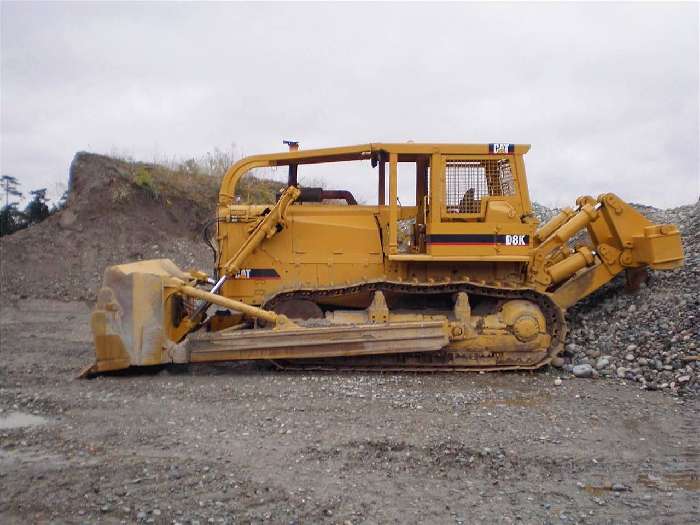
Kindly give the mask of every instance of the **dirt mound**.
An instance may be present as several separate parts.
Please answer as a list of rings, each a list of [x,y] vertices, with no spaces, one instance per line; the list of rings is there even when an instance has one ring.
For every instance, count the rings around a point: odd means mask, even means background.
[[[93,299],[102,279],[102,273],[107,266],[136,260],[163,257],[170,258],[183,268],[196,267],[207,270],[212,267],[213,255],[201,238],[201,230],[205,222],[214,216],[219,184],[219,178],[176,172],[154,164],[126,162],[100,155],[81,152],[76,155],[70,167],[69,194],[66,207],[43,222],[4,238],[0,242],[1,258],[0,291],[4,297],[20,296],[80,300]]]

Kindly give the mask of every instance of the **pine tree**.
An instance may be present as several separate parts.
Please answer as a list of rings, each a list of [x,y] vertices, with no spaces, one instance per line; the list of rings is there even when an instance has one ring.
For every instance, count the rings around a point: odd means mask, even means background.
[[[17,209],[17,202],[10,202],[10,198],[22,197],[22,193],[18,190],[19,182],[15,177],[8,175],[2,175],[0,178],[0,185],[5,195],[5,204],[0,210],[0,236],[8,235],[24,227],[26,223],[23,213]]]
[[[9,201],[11,196],[14,197],[22,197],[22,193],[17,189],[20,183],[15,177],[8,175],[2,175],[0,178],[0,183],[5,194],[5,207],[8,207],[10,203]]]
[[[17,209],[17,203],[11,203],[1,208],[0,211],[0,236],[8,235],[26,226],[25,218],[23,213]]]
[[[30,224],[34,224],[42,221],[50,215],[50,210],[47,204],[46,192],[46,188],[30,191],[30,195],[33,197],[25,209],[25,214],[29,223]]]

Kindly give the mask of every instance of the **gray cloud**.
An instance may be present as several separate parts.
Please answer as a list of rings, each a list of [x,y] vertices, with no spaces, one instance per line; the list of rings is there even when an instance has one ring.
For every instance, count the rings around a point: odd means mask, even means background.
[[[247,154],[280,150],[282,138],[298,138],[306,148],[379,141],[522,142],[534,144],[526,159],[532,198],[551,205],[571,203],[577,195],[613,191],[630,200],[665,206],[693,202],[699,193],[698,4],[227,4],[133,3],[19,4],[2,2],[2,171],[21,178],[25,190],[66,179],[68,163],[77,150],[120,151],[141,159],[196,155],[234,143]],[[342,171],[331,180],[373,200],[374,182]],[[401,193],[410,194],[407,183]]]

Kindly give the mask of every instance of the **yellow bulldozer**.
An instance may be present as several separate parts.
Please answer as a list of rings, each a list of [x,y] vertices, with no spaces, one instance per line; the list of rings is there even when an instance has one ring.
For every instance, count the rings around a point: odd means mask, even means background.
[[[197,270],[183,271],[167,259],[141,261],[107,268],[91,320],[97,360],[82,372],[86,376],[113,370],[153,365],[265,359],[282,368],[438,371],[532,369],[547,365],[562,350],[566,333],[565,310],[624,271],[630,284],[638,284],[647,267],[663,271],[681,266],[683,259],[681,240],[676,225],[654,224],[614,194],[578,197],[575,208],[565,208],[542,226],[533,214],[523,160],[530,145],[496,143],[484,144],[379,143],[302,151],[292,142],[287,152],[246,157],[227,169],[220,188],[216,220],[216,263],[213,276]],[[377,205],[360,205],[349,190],[300,187],[297,174],[308,165],[323,165],[331,174],[336,163],[364,163],[378,189]],[[238,181],[254,168],[284,167],[289,179],[274,205],[243,204],[236,192]],[[399,172],[415,176],[415,203],[403,206],[398,199]]]

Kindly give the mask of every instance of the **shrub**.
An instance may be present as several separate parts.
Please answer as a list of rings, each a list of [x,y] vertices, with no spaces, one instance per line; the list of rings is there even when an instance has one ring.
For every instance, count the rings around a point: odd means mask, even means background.
[[[150,170],[143,166],[140,166],[136,171],[134,178],[134,183],[139,187],[143,189],[148,193],[157,200],[159,193],[155,185],[154,180],[150,172]]]

